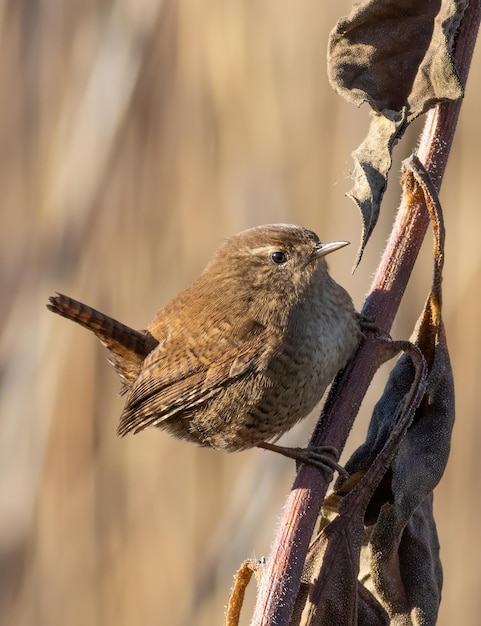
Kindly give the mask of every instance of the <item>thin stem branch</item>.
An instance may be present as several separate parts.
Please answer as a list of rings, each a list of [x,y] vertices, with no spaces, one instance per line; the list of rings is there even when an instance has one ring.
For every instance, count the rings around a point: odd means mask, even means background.
[[[288,626],[299,587],[303,566],[312,534],[328,485],[317,470],[306,465],[302,465],[287,500],[275,539],[265,569],[252,622],[253,626]],[[419,207],[407,204],[407,197],[403,194],[392,232],[361,313],[386,331],[390,329],[402,298],[429,224],[429,216]],[[377,344],[374,338],[367,337],[349,366],[335,381],[311,440],[311,445],[332,445],[342,451],[360,405],[375,373]],[[439,192],[453,140],[462,101],[441,103],[428,113],[417,154],[432,180],[435,188]],[[466,83],[480,22],[481,8],[479,0],[471,0],[461,23],[456,42],[455,55],[456,64],[462,83]]]

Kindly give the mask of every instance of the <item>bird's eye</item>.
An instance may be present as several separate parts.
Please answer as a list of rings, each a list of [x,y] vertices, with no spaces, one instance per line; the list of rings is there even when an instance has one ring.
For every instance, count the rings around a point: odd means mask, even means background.
[[[271,253],[270,258],[273,263],[279,265],[283,264],[287,262],[287,256],[284,252],[280,251],[275,251]]]

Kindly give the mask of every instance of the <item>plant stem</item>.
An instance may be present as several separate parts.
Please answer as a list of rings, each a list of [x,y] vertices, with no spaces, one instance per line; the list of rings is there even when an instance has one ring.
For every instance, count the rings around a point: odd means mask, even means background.
[[[252,622],[253,626],[288,626],[299,587],[303,566],[318,515],[329,483],[313,468],[302,464],[287,500],[265,569]],[[425,211],[407,202],[406,194],[403,194],[392,232],[362,310],[362,314],[388,333],[396,314],[429,224],[429,218]],[[377,368],[375,339],[368,336],[347,368],[338,378],[332,388],[309,445],[332,445],[342,451],[360,405]],[[430,176],[436,190],[440,189],[453,139],[462,101],[441,103],[429,111],[416,155]],[[457,68],[462,84],[466,83],[480,22],[481,8],[479,0],[471,0],[465,12],[457,35],[454,54]]]

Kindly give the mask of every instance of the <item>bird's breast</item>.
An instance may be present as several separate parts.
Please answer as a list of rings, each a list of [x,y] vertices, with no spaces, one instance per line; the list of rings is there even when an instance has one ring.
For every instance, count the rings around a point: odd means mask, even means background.
[[[214,401],[208,412],[210,416],[222,417],[220,423],[228,419],[228,428],[224,425],[209,437],[211,446],[233,450],[247,448],[281,435],[312,411],[319,402],[332,379],[352,355],[359,342],[360,332],[353,307],[344,307],[339,311],[321,301],[316,304],[311,301],[307,306],[298,306],[281,334],[277,331],[277,343],[262,369],[232,384],[219,399]]]

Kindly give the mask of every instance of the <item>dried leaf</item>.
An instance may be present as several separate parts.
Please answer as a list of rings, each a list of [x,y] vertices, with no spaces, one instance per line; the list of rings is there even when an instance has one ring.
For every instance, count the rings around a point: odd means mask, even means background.
[[[435,263],[432,290],[414,334],[414,340],[424,353],[429,367],[426,395],[417,412],[414,421],[400,447],[392,466],[392,483],[393,503],[383,506],[371,538],[373,582],[385,607],[394,623],[413,624],[435,624],[441,596],[442,576],[438,541],[432,508],[432,492],[443,474],[449,455],[451,434],[454,421],[454,386],[444,327],[441,317],[441,282],[442,278],[444,231],[441,209],[435,192],[426,173],[417,159],[413,157],[405,163],[404,184],[415,197],[422,193],[431,216],[435,238]]]
[[[425,0],[421,2],[414,0],[363,0],[356,4],[348,17],[340,20],[330,35],[328,51],[328,75],[333,88],[350,102],[359,105],[367,101],[373,109],[373,117],[367,137],[353,154],[355,161],[354,186],[348,195],[358,204],[363,220],[363,234],[357,260],[358,264],[364,248],[376,224],[391,162],[392,149],[411,121],[442,100],[455,100],[463,96],[463,90],[452,61],[451,52],[454,36],[468,0]]]
[[[335,525],[324,535],[320,532],[329,525],[333,518],[321,515],[319,532],[311,545],[305,562],[301,584],[291,620],[288,626],[311,626],[317,624],[350,623],[344,619],[352,619],[357,609],[357,621],[352,622],[357,626],[388,626],[389,618],[387,613],[377,599],[359,581],[355,585],[350,574],[354,567],[348,561],[348,578],[351,588],[351,594],[346,593],[344,585],[340,588],[339,581],[345,578],[336,579],[343,573],[337,567],[335,571],[329,570],[333,588],[332,592],[334,602],[325,599],[324,594],[322,600],[316,597],[312,590],[318,578],[318,573],[323,563],[326,539],[335,529]],[[341,556],[352,551],[346,542],[357,538],[345,536],[342,547]],[[358,522],[357,531],[362,526]]]
[[[374,596],[362,584],[358,584],[358,611],[357,626],[389,626],[389,616]]]
[[[386,110],[401,112],[404,107],[409,107],[409,121],[423,112],[434,103],[444,99],[456,99],[462,96],[462,88],[452,63],[450,52],[453,34],[453,25],[458,23],[467,3],[436,0],[364,0],[355,4],[349,16],[340,20],[330,36],[328,52],[328,70],[331,83],[334,89],[349,101],[357,105],[368,102],[375,111],[382,112]]]
[[[434,269],[432,289],[414,332],[412,340],[423,353],[428,367],[425,395],[405,436],[400,440],[397,453],[391,464],[388,484],[384,483],[377,490],[377,519],[372,527],[369,548],[370,583],[378,600],[382,603],[390,617],[391,624],[435,624],[440,600],[442,577],[438,540],[432,510],[432,492],[443,474],[449,453],[454,414],[454,389],[450,362],[441,315],[441,287],[443,262],[444,232],[441,208],[428,176],[417,159],[412,156],[404,165],[403,185],[406,193],[417,206],[422,198],[430,214],[434,233]],[[415,375],[411,361],[403,355],[392,372],[384,393],[374,410],[366,441],[353,455],[346,466],[351,473],[356,472],[362,477],[362,468],[369,468],[364,475],[371,471],[371,464],[377,462],[397,426],[393,414],[401,396],[405,393]]]
[[[449,445],[454,413],[452,380],[444,334],[440,331],[435,352],[435,358],[428,376],[426,396],[416,413],[413,423],[401,443],[392,466],[392,477],[388,499],[381,508],[370,541],[372,581],[379,597],[392,619],[404,624],[435,624],[440,598],[442,579],[438,542],[432,509],[432,491],[441,478],[449,453]],[[420,335],[425,337],[428,332],[424,324],[420,330]]]
[[[317,540],[317,545],[312,547],[315,557],[315,564],[323,563],[319,570],[314,569],[308,597],[299,623],[303,626],[318,626],[329,624],[357,625],[357,597],[359,557],[364,531],[362,510],[358,509],[356,517],[338,516],[319,533]]]
[[[355,164],[353,175],[354,185],[347,195],[358,205],[362,215],[362,231],[361,244],[357,254],[355,266],[359,264],[363,250],[378,220],[381,201],[387,185],[387,178],[391,165],[392,159],[391,155],[394,144],[402,133],[406,124],[406,106],[400,112],[392,111],[386,111],[382,114],[375,112],[371,112],[371,122],[367,136],[357,149],[352,154]]]
[[[410,422],[424,392],[424,380],[425,368],[423,359],[418,350],[407,342],[395,342],[383,340],[380,343],[380,361],[384,361],[398,353],[400,349],[407,350],[413,360],[415,375],[411,380],[405,394],[399,398],[393,414],[398,418],[397,428],[393,429],[380,454],[360,479],[339,502],[337,517],[330,523],[324,518],[321,530],[311,545],[304,570],[304,583],[297,601],[291,626],[320,626],[324,624],[358,625],[358,578],[360,554],[364,535],[364,521],[366,510],[372,496],[393,458],[401,438]],[[364,606],[364,615],[371,615],[374,608],[373,604]],[[377,613],[381,616],[385,614],[379,606]]]

